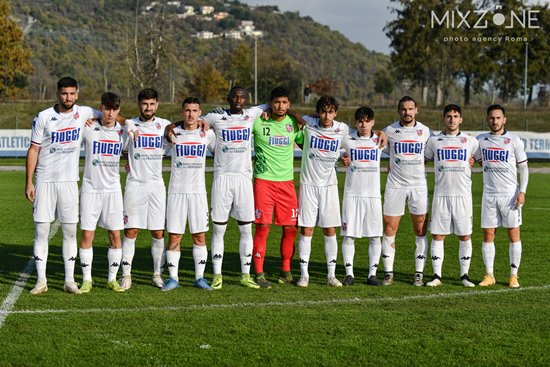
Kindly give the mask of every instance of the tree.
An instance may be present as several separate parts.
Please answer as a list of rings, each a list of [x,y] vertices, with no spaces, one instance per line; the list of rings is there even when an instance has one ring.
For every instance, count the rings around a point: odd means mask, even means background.
[[[211,61],[205,61],[203,64],[197,63],[197,64],[194,70],[193,81],[190,83],[189,88],[191,92],[199,96],[202,100],[202,102],[221,101],[226,97],[228,89],[228,82],[223,77],[221,73]]]
[[[32,51],[23,44],[23,32],[15,20],[11,16],[11,9],[8,0],[0,0],[0,36],[0,99],[16,96],[25,87],[27,76],[31,74],[33,70],[30,60]]]
[[[395,82],[394,78],[387,68],[381,68],[375,73],[374,80],[374,89],[376,93],[380,93],[383,97],[382,103],[385,104],[385,99],[389,97],[393,90]]]

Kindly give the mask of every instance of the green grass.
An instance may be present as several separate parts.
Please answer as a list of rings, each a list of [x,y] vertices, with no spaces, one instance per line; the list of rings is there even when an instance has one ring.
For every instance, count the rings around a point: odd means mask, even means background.
[[[134,285],[128,293],[116,294],[105,287],[107,238],[102,229],[96,235],[93,272],[96,285],[90,294],[78,296],[63,293],[63,268],[59,233],[51,240],[48,265],[49,292],[35,297],[28,294],[35,280],[35,274],[31,276],[13,309],[0,329],[0,366],[30,366],[183,365],[200,366],[266,365],[288,366],[323,365],[470,366],[549,365],[548,342],[550,335],[549,219],[550,201],[547,192],[549,175],[531,173],[522,229],[523,257],[520,269],[520,290],[507,290],[508,243],[504,230],[497,232],[495,273],[498,284],[490,289],[463,289],[459,283],[457,238],[451,235],[447,238],[443,274],[443,286],[436,289],[412,287],[411,282],[414,269],[413,237],[409,215],[404,216],[397,239],[396,284],[390,287],[369,287],[365,285],[367,270],[367,240],[357,240],[355,271],[358,282],[354,287],[335,289],[324,285],[326,274],[322,237],[319,230],[315,232],[310,267],[311,283],[307,289],[275,284],[271,290],[252,290],[239,286],[238,230],[232,220],[228,226],[224,264],[224,287],[221,291],[205,292],[192,288],[193,270],[189,235],[184,236],[180,275],[182,287],[176,291],[164,293],[150,285],[151,263],[149,234],[141,232],[138,238],[134,268]],[[4,300],[32,254],[33,228],[31,204],[24,200],[24,172],[1,172],[0,275],[0,299]],[[474,250],[470,277],[479,282],[484,272],[481,257],[479,219],[481,187],[481,174],[474,174]],[[278,239],[281,231],[275,227],[270,235],[265,266],[271,280],[278,271]],[[342,278],[344,274],[340,253],[336,276]],[[294,273],[300,273],[296,255],[292,264]],[[206,277],[211,279],[211,263],[209,258]],[[425,273],[432,273],[429,262]],[[77,266],[77,280],[82,279]],[[431,188],[434,176],[429,175]]]

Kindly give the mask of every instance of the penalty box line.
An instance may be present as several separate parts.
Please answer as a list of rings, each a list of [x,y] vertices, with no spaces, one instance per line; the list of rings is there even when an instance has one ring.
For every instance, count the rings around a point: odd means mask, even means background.
[[[80,309],[55,309],[33,310],[20,310],[10,311],[0,310],[0,315],[17,315],[58,314],[81,313],[119,313],[142,312],[171,311],[190,311],[220,309],[233,309],[253,307],[281,307],[296,306],[309,307],[326,305],[351,304],[373,304],[397,302],[410,301],[420,301],[438,299],[479,296],[517,292],[546,290],[550,289],[550,285],[543,285],[541,286],[524,287],[517,289],[509,289],[487,290],[429,294],[416,295],[397,297],[365,298],[353,298],[303,301],[273,302],[249,302],[226,304],[203,304],[180,306],[166,306],[160,307],[156,306],[140,308],[102,308]]]

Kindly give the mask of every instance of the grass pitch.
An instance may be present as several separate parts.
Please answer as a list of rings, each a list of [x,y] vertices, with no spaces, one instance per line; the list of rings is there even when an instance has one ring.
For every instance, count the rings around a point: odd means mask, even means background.
[[[519,274],[522,288],[508,290],[508,241],[502,229],[497,232],[495,271],[498,284],[488,288],[463,289],[459,284],[458,241],[453,235],[446,239],[442,286],[434,289],[412,287],[411,282],[414,269],[414,239],[408,215],[404,216],[397,236],[396,283],[390,287],[370,287],[365,285],[367,272],[367,240],[356,240],[355,276],[358,283],[352,287],[335,289],[325,285],[326,273],[322,236],[318,228],[314,236],[310,266],[310,285],[307,289],[275,284],[271,290],[250,290],[239,285],[238,231],[233,220],[228,226],[224,264],[224,289],[208,293],[192,288],[193,272],[190,237],[185,234],[180,269],[180,290],[162,292],[150,285],[151,267],[150,236],[143,230],[138,237],[134,268],[134,285],[129,292],[118,294],[106,289],[107,263],[106,231],[98,230],[95,241],[93,271],[95,286],[91,293],[79,296],[64,293],[60,232],[51,239],[47,272],[50,291],[37,297],[28,293],[36,279],[32,273],[19,297],[14,296],[14,285],[31,259],[33,235],[32,207],[24,198],[24,172],[1,172],[0,275],[0,366],[105,366],[124,365],[171,366],[175,365],[234,366],[370,365],[425,366],[549,365],[550,315],[549,229],[550,199],[547,194],[549,175],[531,173],[522,229],[523,256]],[[482,174],[474,174],[474,250],[470,276],[478,283],[484,272],[481,256],[481,232],[479,225]],[[278,271],[280,229],[273,227],[269,238],[265,268],[273,282]],[[337,275],[341,280],[345,275],[340,252]],[[293,273],[300,274],[296,254],[293,261]],[[429,261],[425,272],[429,278],[432,265]],[[210,258],[206,277],[211,278]],[[345,181],[343,175],[339,174],[340,185]],[[77,264],[77,282],[81,273]],[[429,187],[434,187],[431,173]]]

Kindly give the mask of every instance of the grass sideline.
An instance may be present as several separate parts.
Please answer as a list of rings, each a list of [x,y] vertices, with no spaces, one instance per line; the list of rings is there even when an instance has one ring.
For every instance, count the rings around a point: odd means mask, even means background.
[[[369,287],[365,285],[367,269],[366,239],[357,241],[355,272],[359,284],[353,287],[334,289],[324,285],[326,274],[322,237],[317,228],[312,247],[311,284],[308,289],[276,285],[270,290],[252,290],[239,286],[238,230],[232,220],[228,226],[224,264],[224,289],[216,292],[204,292],[192,288],[192,264],[189,236],[184,236],[180,275],[183,286],[177,291],[163,293],[150,286],[151,264],[148,235],[143,231],[138,238],[135,268],[135,285],[128,293],[117,294],[106,289],[106,235],[102,229],[97,234],[94,257],[94,278],[96,285],[90,294],[79,296],[62,293],[63,269],[59,233],[51,240],[48,264],[49,292],[35,298],[27,294],[36,279],[34,273],[0,329],[0,365],[82,366],[125,365],[293,365],[414,365],[431,366],[454,365],[550,365],[547,343],[550,338],[550,274],[547,269],[550,258],[548,251],[550,200],[547,194],[548,174],[531,174],[522,230],[524,252],[520,270],[521,289],[509,291],[506,286],[508,271],[508,246],[504,230],[497,233],[495,267],[498,284],[490,289],[465,289],[460,286],[458,276],[458,241],[453,235],[447,238],[443,274],[443,286],[436,289],[416,288],[410,284],[414,266],[413,239],[409,216],[404,217],[397,237],[396,284],[391,287]],[[32,255],[33,226],[31,205],[23,199],[24,172],[0,172],[3,221],[0,226],[0,298],[4,300]],[[481,174],[474,174],[474,250],[470,276],[478,282],[484,273],[481,257],[479,219],[481,187]],[[272,275],[277,272],[279,229],[274,228],[269,239],[265,269]],[[344,278],[340,249],[336,276]],[[297,255],[293,262],[293,272],[298,275]],[[211,263],[209,258],[206,277],[211,278]],[[433,175],[429,175],[429,187],[433,187]],[[344,181],[343,175],[339,174],[340,186]],[[82,279],[77,266],[77,280]],[[429,262],[426,273],[432,272]]]

